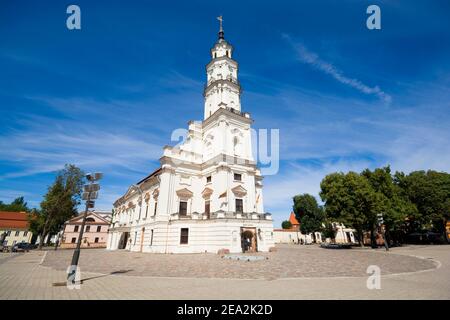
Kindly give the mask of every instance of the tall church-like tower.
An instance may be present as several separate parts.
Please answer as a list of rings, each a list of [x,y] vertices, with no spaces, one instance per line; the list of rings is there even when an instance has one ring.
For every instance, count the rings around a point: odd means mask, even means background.
[[[241,89],[238,79],[238,63],[232,59],[233,50],[233,46],[225,40],[222,22],[222,17],[218,17],[220,23],[220,27],[218,35],[218,39],[210,51],[211,53],[211,60],[206,67],[207,77],[207,82],[204,91],[205,102],[204,115],[204,119],[206,119],[214,113],[217,109],[227,107],[234,110],[240,111],[241,109],[240,99]]]
[[[241,111],[240,95],[241,87],[238,81],[238,63],[232,59],[233,47],[225,40],[221,17],[219,17],[220,27],[217,40],[211,50],[211,61],[206,65],[207,79],[204,91],[204,119],[200,121],[189,121],[186,138],[176,146],[164,146],[159,168],[151,174],[129,187],[128,191],[114,203],[115,214],[109,231],[108,250],[127,249],[132,251],[170,253],[215,252],[226,249],[232,252],[253,251],[268,251],[274,244],[272,219],[270,214],[264,211],[262,175],[253,156],[251,126],[253,121],[248,113]]]

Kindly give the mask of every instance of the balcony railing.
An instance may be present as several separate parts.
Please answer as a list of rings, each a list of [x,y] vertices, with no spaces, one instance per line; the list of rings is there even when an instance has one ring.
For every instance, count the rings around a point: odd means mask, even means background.
[[[204,87],[205,89],[214,82],[217,81],[225,80],[235,84],[238,85],[239,85],[239,80],[237,78],[230,76],[225,77],[227,78],[217,78],[211,77],[207,83]]]
[[[223,211],[217,211],[215,212],[210,212],[209,214],[205,213],[197,213],[199,212],[188,213],[185,215],[181,215],[177,212],[170,215],[172,219],[177,220],[188,219],[197,220],[220,219],[237,219],[260,220],[272,220],[270,213],[262,213],[250,212],[252,213],[247,212],[241,213],[243,212]]]

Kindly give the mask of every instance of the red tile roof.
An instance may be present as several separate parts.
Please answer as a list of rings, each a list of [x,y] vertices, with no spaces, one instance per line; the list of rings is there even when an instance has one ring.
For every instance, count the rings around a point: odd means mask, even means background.
[[[28,225],[27,214],[26,212],[12,212],[0,211],[0,228],[5,229],[28,229]]]
[[[300,224],[296,218],[295,214],[293,213],[295,212],[291,212],[289,219],[290,223],[291,221],[292,226],[300,225]]]

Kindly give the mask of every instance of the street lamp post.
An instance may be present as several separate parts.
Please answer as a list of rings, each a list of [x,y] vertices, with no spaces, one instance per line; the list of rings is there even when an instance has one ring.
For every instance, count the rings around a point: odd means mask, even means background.
[[[378,215],[377,213],[378,222],[378,226],[379,226],[381,231],[384,244],[386,251],[389,251],[389,246],[386,239],[385,235],[385,231],[383,227],[384,222],[383,215],[384,214],[380,213]]]
[[[84,191],[82,197],[82,199],[86,201],[86,205],[85,210],[82,221],[81,228],[78,239],[76,248],[73,255],[71,265],[68,274],[67,279],[73,283],[75,283],[76,269],[77,269],[80,253],[81,244],[89,208],[93,208],[95,203],[94,201],[98,196],[98,190],[100,189],[100,185],[94,182],[99,180],[103,177],[103,173],[93,173],[91,174],[87,174],[86,177],[89,183],[84,186]]]

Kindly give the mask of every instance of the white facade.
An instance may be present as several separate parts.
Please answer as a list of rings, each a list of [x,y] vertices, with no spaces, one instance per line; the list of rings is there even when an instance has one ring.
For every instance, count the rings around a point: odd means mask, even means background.
[[[299,244],[312,244],[314,241],[314,236],[317,244],[322,242],[322,236],[320,232],[315,232],[313,237],[312,233],[308,234],[304,234],[299,231],[285,230],[277,229],[279,230],[274,230],[274,243]]]
[[[345,227],[345,225],[337,223],[334,223],[335,235],[335,243],[355,243],[357,242],[354,235],[355,230],[350,228]]]
[[[241,89],[237,79],[238,65],[232,58],[233,47],[224,39],[222,29],[217,42],[211,50],[212,61],[207,65],[207,82],[204,92],[205,101],[203,121],[190,121],[186,140],[181,145],[164,147],[163,155],[160,159],[160,168],[136,184],[130,187],[126,193],[114,203],[114,214],[109,232],[107,248],[112,250],[123,249],[134,251],[168,253],[216,252],[222,249],[227,249],[231,252],[242,252],[244,239],[251,239],[251,251],[267,251],[274,245],[272,220],[270,214],[264,212],[261,174],[252,155],[251,125],[253,121],[248,113],[241,113],[240,95]]]

